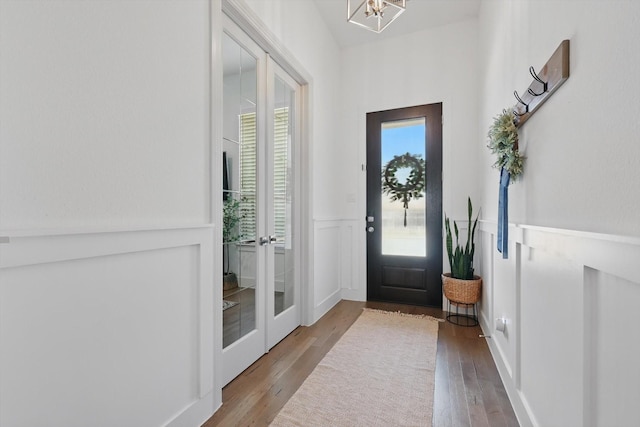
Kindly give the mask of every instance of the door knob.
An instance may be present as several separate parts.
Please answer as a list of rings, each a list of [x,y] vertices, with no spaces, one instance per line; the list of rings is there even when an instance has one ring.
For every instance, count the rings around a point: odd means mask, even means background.
[[[271,235],[268,236],[263,236],[259,238],[259,244],[262,246],[269,244],[277,243],[276,242],[278,237]]]
[[[367,232],[372,233],[373,233],[375,229],[374,228],[373,226],[369,226],[368,228],[367,226]]]

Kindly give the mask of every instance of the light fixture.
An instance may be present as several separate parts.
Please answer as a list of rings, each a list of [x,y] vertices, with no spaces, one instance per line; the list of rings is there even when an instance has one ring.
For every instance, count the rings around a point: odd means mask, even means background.
[[[350,22],[377,33],[381,32],[402,13],[406,10],[406,0],[347,0],[348,4],[347,17],[348,22]]]

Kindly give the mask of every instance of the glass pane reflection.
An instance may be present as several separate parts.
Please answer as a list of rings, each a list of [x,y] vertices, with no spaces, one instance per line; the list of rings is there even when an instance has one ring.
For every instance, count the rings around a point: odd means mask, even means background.
[[[382,255],[426,257],[426,211],[425,184],[427,164],[425,160],[425,118],[418,118],[383,123],[381,131],[381,159],[382,169],[381,174],[382,190],[381,223],[382,245]]]
[[[274,119],[273,200],[274,227],[276,236],[274,276],[274,312],[276,316],[294,304],[294,270],[292,224],[293,185],[292,178],[293,159],[292,146],[292,134],[294,119],[294,101],[295,91],[284,82],[276,76],[274,99],[275,103],[273,115]]]
[[[256,116],[257,88],[256,59],[246,51],[230,37],[225,34],[223,39],[224,85],[223,98],[224,117],[223,128],[223,184],[223,266],[224,270],[223,291],[223,347],[226,347],[256,328],[256,273],[257,263],[255,251],[256,219],[256,153],[257,129]]]

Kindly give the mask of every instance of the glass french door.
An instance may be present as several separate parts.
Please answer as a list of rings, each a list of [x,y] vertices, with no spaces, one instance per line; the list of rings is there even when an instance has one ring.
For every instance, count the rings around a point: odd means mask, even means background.
[[[299,127],[298,120],[299,87],[262,49],[229,19],[225,17],[222,46],[223,68],[223,165],[223,303],[223,380],[225,385],[300,324],[300,305],[297,249],[297,190],[294,185],[298,171],[296,158]]]
[[[268,333],[268,348],[272,347],[299,325],[301,317],[299,283],[299,260],[298,239],[299,233],[297,217],[298,197],[295,177],[299,174],[297,157],[296,142],[300,140],[299,110],[300,86],[279,65],[269,58],[268,63],[268,106],[269,112],[268,125],[268,134],[272,137],[268,156],[269,174],[271,178],[268,201],[268,229],[274,233],[270,235],[270,245],[267,252],[267,265],[270,290],[267,303]]]

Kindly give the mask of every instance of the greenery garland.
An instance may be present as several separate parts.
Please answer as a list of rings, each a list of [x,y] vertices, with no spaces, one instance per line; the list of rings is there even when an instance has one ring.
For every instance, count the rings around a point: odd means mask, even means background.
[[[509,172],[511,181],[515,182],[523,172],[524,157],[518,152],[518,133],[515,121],[515,114],[510,110],[503,110],[503,112],[495,117],[493,125],[489,129],[488,135],[489,141],[488,147],[493,154],[497,154],[497,159],[493,166],[498,169],[504,168]]]
[[[412,199],[418,199],[423,197],[426,183],[425,174],[426,163],[419,154],[412,154],[408,153],[394,156],[384,167],[382,173],[382,192],[390,196],[392,202],[400,200],[403,204],[404,210],[404,226],[407,226],[406,212]],[[404,168],[409,168],[410,172],[404,184],[400,183],[396,175],[397,171]]]

